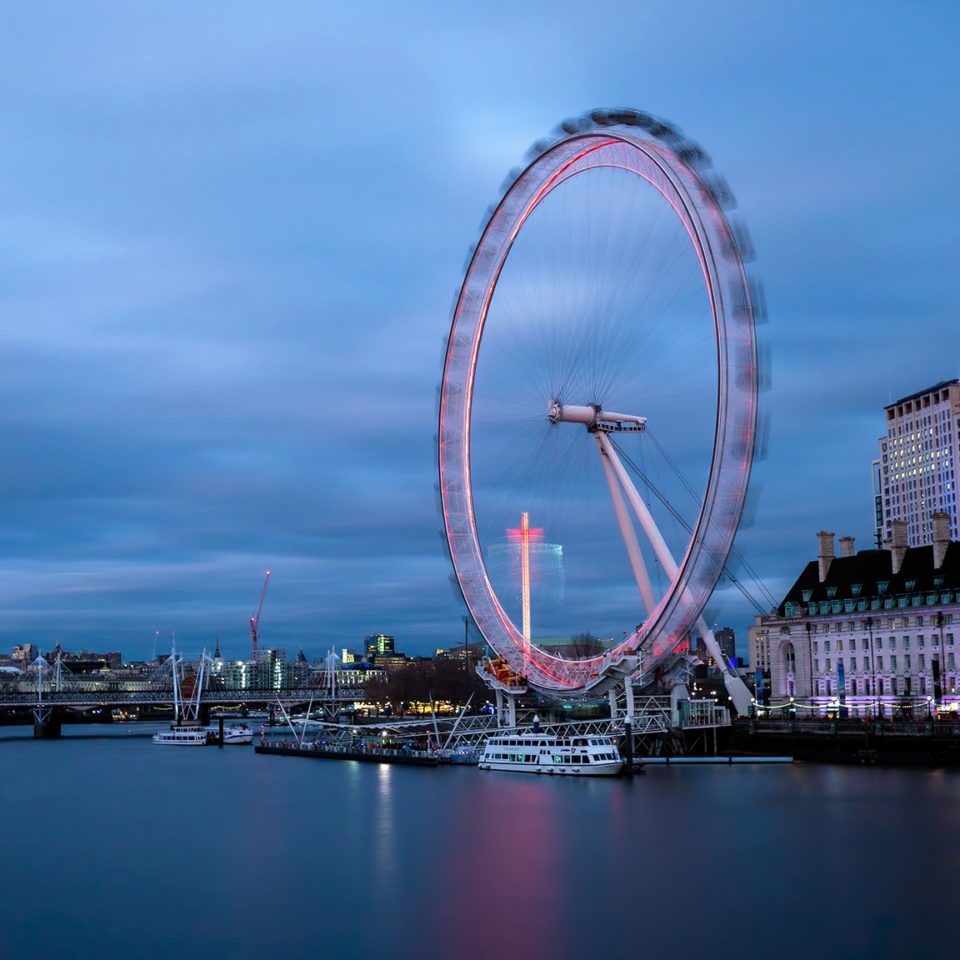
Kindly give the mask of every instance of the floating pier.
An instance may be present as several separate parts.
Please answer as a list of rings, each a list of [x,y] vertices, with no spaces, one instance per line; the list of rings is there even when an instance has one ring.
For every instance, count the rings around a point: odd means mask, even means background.
[[[287,742],[273,745],[262,744],[255,747],[255,752],[259,754],[304,757],[317,759],[348,760],[371,763],[383,763],[433,767],[440,766],[441,760],[436,754],[412,751],[381,749],[358,750],[346,748],[316,747],[309,745],[299,745]]]
[[[775,764],[794,763],[794,758],[790,756],[697,756],[678,755],[674,756],[652,757],[643,757],[643,764],[675,765],[684,764],[692,765],[713,764],[729,765],[736,764]]]

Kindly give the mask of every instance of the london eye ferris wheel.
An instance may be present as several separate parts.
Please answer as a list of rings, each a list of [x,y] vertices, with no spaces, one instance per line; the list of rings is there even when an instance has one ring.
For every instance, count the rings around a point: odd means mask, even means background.
[[[528,163],[508,177],[502,197],[489,215],[467,266],[447,342],[438,418],[440,490],[446,537],[457,582],[476,625],[504,663],[540,692],[566,696],[600,692],[641,665],[646,672],[667,664],[694,628],[716,646],[702,615],[731,551],[747,492],[755,438],[758,378],[754,296],[747,272],[745,243],[727,216],[731,195],[703,152],[667,123],[631,110],[600,110],[563,124],[555,138],[538,142]],[[563,604],[538,603],[537,585],[524,581],[524,604],[518,608],[516,585],[504,583],[490,559],[508,530],[525,529],[529,521],[563,547]],[[601,648],[569,654],[557,642],[583,634],[606,641]],[[750,698],[728,669],[728,686],[740,711]]]

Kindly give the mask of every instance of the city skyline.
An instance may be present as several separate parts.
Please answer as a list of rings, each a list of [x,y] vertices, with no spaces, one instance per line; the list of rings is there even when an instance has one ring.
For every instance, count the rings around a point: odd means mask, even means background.
[[[762,396],[767,442],[738,546],[780,599],[815,551],[817,529],[872,542],[871,469],[888,402],[958,375],[955,185],[942,170],[959,137],[949,120],[958,95],[950,41],[958,15],[951,6],[819,6],[815,14],[734,4],[739,16],[704,5],[680,22],[667,6],[607,8],[634,28],[586,50],[574,38],[595,16],[561,3],[563,28],[546,26],[533,11],[516,11],[508,34],[495,8],[466,19],[437,5],[418,12],[329,10],[320,26],[304,5],[279,22],[250,8],[230,18],[173,11],[63,10],[45,36],[46,58],[17,47],[17,32],[39,30],[40,8],[17,10],[1,45],[8,139],[0,167],[7,215],[0,229],[7,283],[1,435],[10,456],[1,486],[9,508],[0,536],[5,612],[0,649],[21,641],[149,654],[157,628],[192,649],[220,635],[225,654],[244,656],[264,569],[274,571],[262,623],[263,643],[316,655],[382,629],[413,655],[455,643],[463,627],[435,505],[435,396],[452,295],[483,212],[530,145],[565,117],[595,106],[635,106],[671,120],[703,145],[728,180],[753,240],[771,322],[764,328],[773,388]],[[751,609],[727,588],[708,607],[708,620],[732,624],[744,645]],[[458,63],[467,45],[489,51],[484,84]],[[798,78],[771,89],[761,81],[785,62]]]

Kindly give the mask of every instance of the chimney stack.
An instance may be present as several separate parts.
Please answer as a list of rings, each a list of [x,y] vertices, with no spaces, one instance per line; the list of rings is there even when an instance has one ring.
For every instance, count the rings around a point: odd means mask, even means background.
[[[891,522],[891,539],[889,547],[891,555],[891,564],[892,572],[895,576],[900,570],[908,547],[907,530],[907,521],[898,519]]]
[[[817,536],[819,541],[819,583],[824,582],[831,564],[835,556],[835,545],[834,541],[835,535],[833,532],[820,531]]]
[[[852,557],[854,553],[855,538],[851,536],[844,536],[839,538],[840,550],[840,557]]]
[[[949,513],[938,511],[932,514],[933,530],[933,552],[935,569],[941,569],[950,541],[951,523]]]

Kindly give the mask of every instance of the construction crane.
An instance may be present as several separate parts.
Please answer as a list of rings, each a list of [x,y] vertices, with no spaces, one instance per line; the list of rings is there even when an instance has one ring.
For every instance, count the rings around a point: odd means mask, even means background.
[[[270,576],[270,569],[266,571],[257,609],[255,616],[251,617],[249,623],[250,634],[252,643],[252,659],[256,662],[258,654],[259,625]]]

